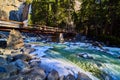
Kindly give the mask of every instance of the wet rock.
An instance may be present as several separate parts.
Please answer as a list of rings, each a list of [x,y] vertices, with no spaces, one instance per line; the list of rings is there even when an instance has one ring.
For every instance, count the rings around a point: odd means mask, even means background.
[[[24,44],[21,33],[20,32],[15,30],[11,30],[10,35],[9,33],[9,37],[7,41],[7,47],[11,49],[11,48],[14,49],[18,49],[24,46]]]
[[[79,57],[81,57],[87,59],[95,59],[91,56],[87,54],[89,53],[80,53],[76,55]]]
[[[61,80],[65,80],[65,76],[62,76],[58,79]]]
[[[3,39],[1,38],[6,38],[8,37],[4,34],[0,33],[0,38]]]
[[[10,74],[9,76],[9,73],[4,72],[0,72],[0,80],[2,79],[9,78]]]
[[[18,73],[18,69],[15,64],[9,63],[11,64],[9,64],[5,66],[4,66],[7,71],[8,74],[9,72],[10,76],[19,74]]]
[[[23,80],[46,80],[44,79],[38,74],[30,74],[28,75],[24,75],[24,76]]]
[[[41,78],[39,80],[45,80],[46,76],[44,69],[37,67],[32,68],[35,69],[30,73],[35,75],[32,76],[37,75],[38,75],[38,78]],[[35,79],[37,80],[39,79]]]
[[[56,70],[52,70],[48,75],[47,80],[58,80],[59,79],[59,75],[57,71]]]
[[[2,65],[6,65],[7,64],[6,57],[7,56],[1,55],[0,56],[0,67]]]
[[[81,40],[83,43],[86,39],[86,36],[81,36]]]
[[[0,38],[0,48],[6,48],[7,46],[7,41],[2,39],[2,41]]]
[[[72,74],[68,74],[65,79],[66,80],[75,80],[75,78]]]
[[[11,55],[11,50],[7,49],[5,49],[3,53],[3,55]]]
[[[24,54],[30,54],[30,53],[35,51],[35,49],[33,48],[27,48],[24,50]]]
[[[100,62],[96,62],[95,67],[96,65],[99,69],[102,65]]]
[[[40,63],[40,61],[32,61],[28,64],[30,64],[31,68],[34,67],[38,67]]]
[[[7,71],[4,67],[0,67],[0,73],[4,72],[8,72]]]
[[[11,54],[17,54],[21,52],[18,50],[11,50]]]
[[[23,75],[25,75],[30,73],[34,70],[30,68],[26,68],[22,70],[19,72]]]
[[[92,43],[92,46],[99,47],[101,49],[103,49],[103,46],[98,42],[96,41]]]
[[[12,62],[13,61],[13,57],[10,55],[8,55],[6,60],[8,61],[6,62]]]
[[[1,80],[23,80],[24,77],[21,75],[13,75],[15,76],[10,76],[8,79],[7,77]]]
[[[32,58],[33,57],[28,54],[16,54],[18,55],[14,55],[13,58],[15,60],[20,59],[24,61],[30,61]]]
[[[31,45],[29,44],[25,44],[24,47],[27,48],[31,48]]]
[[[120,59],[120,56],[118,56],[118,59]]]
[[[93,80],[86,75],[86,74],[78,72],[78,75],[77,80]]]
[[[76,41],[80,41],[81,39],[81,34],[77,33],[75,37]]]
[[[19,59],[14,62],[18,69],[21,70],[25,68],[30,68],[30,67],[27,62],[26,62],[22,60]]]
[[[0,51],[0,55],[3,55],[3,53],[4,52]]]

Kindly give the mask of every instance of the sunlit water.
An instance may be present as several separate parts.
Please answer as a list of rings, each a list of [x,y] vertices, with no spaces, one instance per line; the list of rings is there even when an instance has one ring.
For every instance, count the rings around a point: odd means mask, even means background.
[[[101,49],[101,51],[96,48],[93,48],[90,44],[78,43],[77,44],[73,43],[68,43],[64,44],[55,44],[51,45],[54,46],[54,50],[53,48],[52,50],[59,53],[60,54],[64,56],[64,54],[68,55],[69,56],[73,56],[75,59],[76,57],[78,62],[70,60],[73,62],[77,64],[79,61],[83,63],[85,62],[86,65],[88,69],[90,67],[93,65],[93,66],[97,66],[97,69],[98,67],[101,71],[102,70],[108,74],[110,75],[108,76],[110,76],[112,80],[120,80],[120,59],[118,59],[118,57],[120,54],[120,49],[118,48],[113,48],[105,47],[105,49],[109,49],[108,54],[107,52],[103,52]],[[87,59],[79,57],[76,56],[76,54],[80,53],[78,54],[83,53],[88,53],[91,57],[92,55],[93,59]],[[87,65],[88,64],[90,63],[92,65]],[[80,64],[82,65],[86,66],[84,64]]]
[[[107,53],[98,48],[95,48],[88,43],[79,43],[81,42],[73,43],[67,42],[62,44],[58,43],[44,43],[44,41],[42,42],[36,42],[36,38],[27,38],[25,41],[29,43],[39,44],[41,46],[46,46],[53,47],[47,51],[48,55],[49,56],[53,58],[60,58],[67,59],[71,62],[76,64],[77,65],[81,68],[94,74],[94,69],[97,68],[106,73],[112,78],[110,79],[105,78],[107,79],[105,80],[120,80],[120,59],[118,59],[118,56],[120,56],[120,48],[114,48],[108,47],[104,47],[104,49],[108,49]],[[86,53],[93,57],[93,59],[86,59],[81,57],[77,57],[76,54],[80,53],[78,54],[85,53]],[[3,31],[2,34],[4,34]],[[95,72],[96,74],[96,71]]]
[[[86,71],[88,71],[92,73],[96,76],[103,80],[120,80],[120,59],[118,59],[118,57],[120,54],[120,48],[113,48],[109,47],[105,47],[103,48],[108,50],[109,51],[105,52],[98,48],[95,48],[88,43],[73,43],[67,42],[62,44],[58,43],[48,43],[36,42],[32,41],[36,44],[38,44],[42,46],[48,46],[53,47],[50,49],[45,53],[49,54],[47,55],[53,58],[58,58],[56,57],[60,58],[67,59],[73,63],[74,63]],[[84,53],[86,53],[91,56],[94,58],[92,59],[87,59],[80,57],[76,56],[79,52],[79,54]],[[105,77],[101,78],[102,76],[106,75],[106,74],[104,74],[101,76],[97,75],[99,76],[95,75],[100,73],[99,70],[102,72],[108,73],[107,74],[107,75],[109,77]]]

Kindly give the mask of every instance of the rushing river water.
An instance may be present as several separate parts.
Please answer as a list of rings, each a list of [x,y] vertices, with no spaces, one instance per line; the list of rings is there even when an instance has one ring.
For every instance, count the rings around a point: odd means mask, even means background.
[[[101,80],[120,80],[120,59],[118,59],[118,57],[120,54],[120,48],[102,47],[107,50],[106,52],[102,50],[97,47],[96,48],[91,45],[92,44],[86,43],[81,43],[79,42],[75,43],[67,42],[62,44],[58,43],[41,43],[38,42],[34,44],[38,44],[42,46],[46,46],[53,47],[49,49],[44,53],[47,53],[47,56],[49,56],[55,59],[60,58],[65,59],[63,60],[68,60],[84,70],[90,72],[95,76]],[[76,56],[79,54],[86,54],[92,57],[93,58],[88,59],[83,57]]]
[[[74,63],[71,65],[77,65],[77,66],[85,71],[91,72],[92,74],[93,75],[102,80],[120,80],[120,59],[117,57],[120,56],[120,48],[108,47],[102,47],[107,51],[101,50],[101,49],[97,47],[93,47],[90,43],[84,43],[78,42],[74,43],[70,42],[66,42],[62,44],[58,43],[45,43],[45,41],[41,42],[36,42],[36,38],[26,38],[25,41],[27,43],[38,45],[40,47],[33,47],[40,51],[38,53],[43,56],[44,56],[45,53],[45,55],[51,57],[49,58],[53,58],[49,60],[45,58],[44,57],[43,62],[45,59],[49,61],[53,59],[56,59],[52,61],[54,61],[58,60],[62,62],[66,64],[67,63],[72,62],[70,63]],[[86,54],[90,56],[91,57],[93,58],[87,58],[79,56],[77,55],[80,54]],[[5,33],[2,32],[2,34],[5,34]],[[7,33],[6,33],[7,36],[9,34]],[[48,47],[47,48],[47,49],[44,48]],[[56,64],[57,63],[53,64],[56,65]],[[65,66],[67,65],[63,65]],[[51,48],[48,48],[49,47]]]

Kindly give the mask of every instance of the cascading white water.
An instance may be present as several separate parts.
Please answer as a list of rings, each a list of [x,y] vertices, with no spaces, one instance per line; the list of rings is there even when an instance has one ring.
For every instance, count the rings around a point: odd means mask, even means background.
[[[103,73],[101,77],[102,78],[104,78],[106,80],[119,80],[120,78],[120,62],[118,58],[116,57],[115,57],[118,52],[119,50],[120,52],[120,48],[115,49],[117,48],[104,47],[102,48],[109,49],[108,53],[102,52],[100,49],[95,48],[91,45],[88,43],[72,43],[69,42],[61,44],[59,43],[46,44],[52,47],[54,48],[52,49],[45,54],[52,56],[52,58],[59,59],[59,58],[62,59],[66,60],[66,59],[73,63],[77,65],[81,68],[85,69],[86,70],[92,70],[96,72],[97,72],[99,71],[95,71],[96,69],[94,68],[97,68],[107,73],[107,75]],[[93,59],[87,59],[75,56],[78,53],[86,53],[93,57]],[[113,53],[114,54],[110,54],[109,52]],[[44,44],[45,43],[41,44],[44,45]],[[56,66],[55,63],[54,66]],[[99,73],[95,73],[97,74]],[[65,58],[62,58],[63,57]]]
[[[28,13],[28,18],[27,19],[23,21],[24,25],[24,27],[27,27],[30,20],[30,16],[32,9],[31,10],[32,5],[30,3]]]

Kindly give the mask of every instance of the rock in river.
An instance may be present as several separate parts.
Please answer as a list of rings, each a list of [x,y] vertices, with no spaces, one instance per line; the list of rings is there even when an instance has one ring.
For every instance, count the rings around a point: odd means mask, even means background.
[[[58,80],[59,79],[59,75],[57,71],[56,70],[52,70],[48,75],[47,80]]]
[[[7,41],[7,47],[11,49],[11,48],[14,49],[18,49],[24,46],[24,44],[22,36],[20,32],[15,30],[11,30],[10,35],[9,33],[9,37]]]
[[[78,75],[77,80],[93,80],[86,75],[86,74],[78,72]]]

